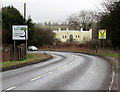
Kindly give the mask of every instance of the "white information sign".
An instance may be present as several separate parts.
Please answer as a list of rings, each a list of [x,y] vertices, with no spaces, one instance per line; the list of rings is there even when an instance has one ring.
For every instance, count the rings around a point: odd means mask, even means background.
[[[27,40],[28,38],[28,26],[26,25],[13,25],[12,28],[12,39],[15,40]]]

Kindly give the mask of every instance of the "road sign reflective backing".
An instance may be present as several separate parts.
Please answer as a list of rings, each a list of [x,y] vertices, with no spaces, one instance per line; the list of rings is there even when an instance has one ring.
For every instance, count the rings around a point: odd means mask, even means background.
[[[98,32],[98,39],[106,39],[106,29],[99,29]]]

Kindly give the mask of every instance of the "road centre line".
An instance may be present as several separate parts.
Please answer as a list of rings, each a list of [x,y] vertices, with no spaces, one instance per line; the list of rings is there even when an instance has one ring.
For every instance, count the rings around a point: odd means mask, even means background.
[[[73,63],[73,61],[72,61],[67,64],[60,67],[58,67],[58,68],[48,72],[37,77],[30,80],[30,81],[34,81],[43,77],[47,75],[56,71],[56,70],[60,70],[65,68],[69,66],[67,65],[69,65]],[[77,59],[77,57],[73,55],[71,55],[75,57],[75,60],[74,61],[78,60]]]
[[[37,77],[30,80],[30,81],[34,81],[48,75],[49,74],[50,74],[58,70],[63,69],[67,67],[69,67],[67,66],[73,63],[73,61],[72,61],[70,62],[69,63],[58,68],[53,70],[54,71],[50,71],[43,74]],[[7,88],[6,91],[11,90],[16,88],[16,86],[14,86]],[[75,57],[74,62],[77,58],[77,57],[73,55],[71,55]]]
[[[33,81],[43,77],[53,72],[50,72],[52,71],[48,72],[37,77],[30,80],[31,81]]]
[[[9,90],[11,90],[17,87],[15,86],[5,89],[8,91]]]

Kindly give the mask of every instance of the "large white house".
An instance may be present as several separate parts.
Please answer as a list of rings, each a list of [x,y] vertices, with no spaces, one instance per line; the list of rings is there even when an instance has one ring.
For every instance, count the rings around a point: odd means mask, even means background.
[[[58,29],[60,30],[54,30],[53,32],[55,33],[55,37],[61,41],[62,42],[66,42],[71,38],[76,42],[80,43],[84,43],[84,42],[92,40],[92,29],[88,30],[89,31],[84,31],[82,27],[81,30],[69,30],[68,28],[65,30],[61,30],[61,28]]]

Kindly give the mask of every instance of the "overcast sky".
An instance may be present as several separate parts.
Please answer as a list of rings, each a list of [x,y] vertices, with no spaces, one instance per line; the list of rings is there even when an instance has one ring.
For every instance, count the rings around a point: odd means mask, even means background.
[[[18,0],[20,1],[16,0],[4,0],[0,1],[1,3],[2,1],[2,6],[11,5],[12,5],[16,8],[21,12],[22,15],[23,13],[23,6],[25,2],[27,5],[27,16],[29,16],[30,15],[33,21],[36,22],[43,22],[47,21],[48,23],[48,21],[57,22],[62,22],[67,19],[67,17],[74,13],[77,13],[81,11],[82,10],[96,10],[97,12],[97,7],[99,7],[101,0]]]

